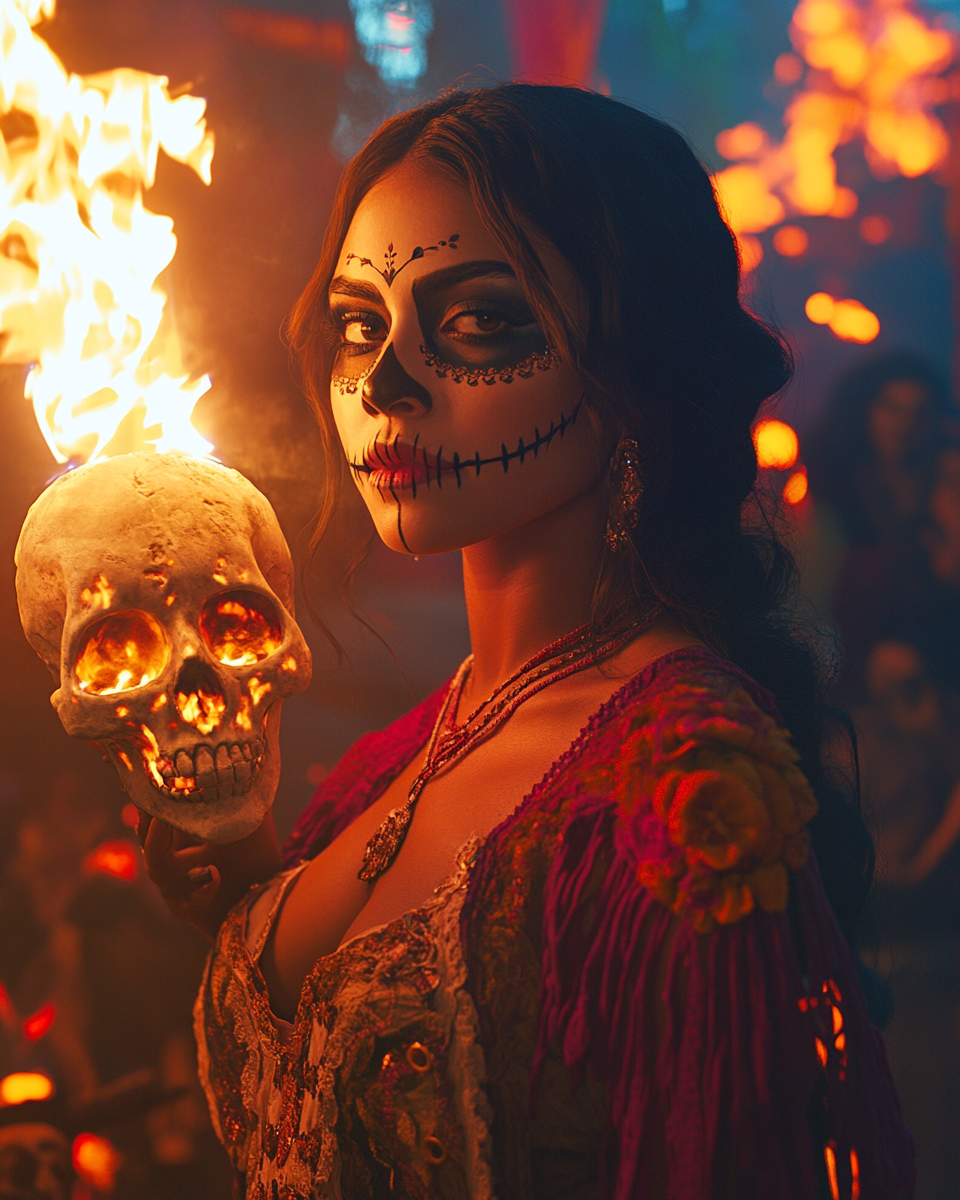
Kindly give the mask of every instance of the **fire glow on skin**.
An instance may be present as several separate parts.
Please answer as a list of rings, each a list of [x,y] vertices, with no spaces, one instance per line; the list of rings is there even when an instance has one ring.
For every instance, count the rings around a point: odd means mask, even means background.
[[[407,554],[436,553],[473,545],[543,516],[596,485],[600,473],[602,433],[588,406],[579,375],[548,342],[501,247],[485,229],[466,190],[410,164],[402,164],[372,188],[359,206],[344,242],[329,298],[329,321],[340,343],[331,381],[331,402],[349,467],[385,543]],[[576,287],[564,262],[552,247],[537,247],[552,285],[575,297]]]

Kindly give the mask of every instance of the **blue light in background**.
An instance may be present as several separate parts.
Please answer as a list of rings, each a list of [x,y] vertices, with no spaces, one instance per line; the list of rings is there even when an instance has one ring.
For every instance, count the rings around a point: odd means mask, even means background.
[[[423,74],[427,65],[426,40],[433,28],[433,11],[429,0],[349,0],[354,17],[357,37],[367,62],[374,66],[384,83],[391,88],[411,88]]]

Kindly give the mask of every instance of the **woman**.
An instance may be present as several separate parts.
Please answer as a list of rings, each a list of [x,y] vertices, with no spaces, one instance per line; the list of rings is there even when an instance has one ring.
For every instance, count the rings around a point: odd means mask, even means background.
[[[626,106],[576,89],[511,85],[448,95],[387,121],[345,171],[320,264],[291,321],[291,338],[326,439],[331,479],[323,520],[334,511],[338,473],[353,478],[385,543],[403,554],[462,550],[473,654],[453,681],[387,730],[363,737],[319,790],[284,850],[286,871],[250,892],[220,924],[227,903],[280,866],[268,828],[235,848],[179,847],[156,822],[144,832],[148,864],[174,906],[217,938],[196,1008],[203,1074],[216,1124],[251,1197],[714,1197],[909,1196],[913,1158],[845,941],[870,881],[869,848],[854,807],[830,788],[820,764],[822,725],[814,658],[781,616],[787,560],[771,538],[743,530],[739,513],[757,473],[750,428],[760,404],[788,379],[788,354],[775,336],[739,306],[737,252],[701,165],[674,130]],[[804,827],[809,822],[832,902],[828,904]]]

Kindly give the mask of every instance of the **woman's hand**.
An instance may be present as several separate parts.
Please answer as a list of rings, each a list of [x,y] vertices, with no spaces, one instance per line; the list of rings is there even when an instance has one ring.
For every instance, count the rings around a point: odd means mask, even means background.
[[[282,865],[272,813],[268,812],[260,827],[247,837],[236,842],[221,844],[200,841],[141,811],[139,816],[138,833],[148,874],[172,912],[200,930],[212,941],[228,911],[251,886],[275,875]]]

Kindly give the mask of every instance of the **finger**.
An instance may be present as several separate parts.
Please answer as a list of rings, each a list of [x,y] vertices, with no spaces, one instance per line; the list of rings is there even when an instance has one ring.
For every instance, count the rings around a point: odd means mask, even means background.
[[[197,869],[197,876],[189,893],[168,901],[175,914],[187,920],[195,920],[203,916],[219,890],[221,876],[215,867],[211,866]],[[199,881],[205,878],[205,882]]]
[[[172,829],[161,820],[153,819],[143,841],[143,853],[148,873],[155,883],[162,887],[167,881],[171,880],[179,873],[175,865],[171,843],[172,839]]]
[[[151,815],[142,810],[138,809],[138,815],[137,834],[141,847],[143,847],[153,819]]]

